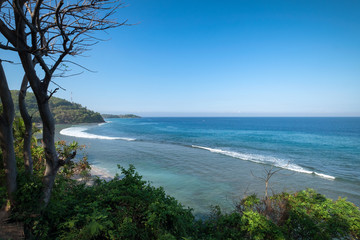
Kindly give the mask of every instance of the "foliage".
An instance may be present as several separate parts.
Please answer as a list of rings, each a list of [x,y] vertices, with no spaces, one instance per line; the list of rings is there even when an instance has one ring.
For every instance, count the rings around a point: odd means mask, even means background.
[[[155,188],[146,183],[135,171],[134,167],[130,165],[129,169],[122,168],[122,177],[116,176],[113,180],[106,182],[98,179],[93,187],[87,187],[83,184],[79,184],[61,176],[57,179],[52,198],[47,208],[40,217],[33,221],[32,229],[32,233],[36,239],[47,239],[52,238],[73,239],[171,239],[170,236],[176,239],[190,235],[193,228],[193,222],[194,218],[190,209],[186,209],[173,198],[166,195],[162,188]]]
[[[14,209],[12,209],[12,218],[19,220],[24,221],[25,224],[29,224],[31,217],[39,213],[40,205],[40,199],[42,195],[42,179],[40,174],[35,172],[35,174],[31,175],[26,173],[24,167],[18,171],[17,179],[18,189],[16,193],[16,204],[14,205]]]
[[[41,131],[33,124],[32,134],[33,133],[31,144],[31,153],[33,161],[33,175],[28,175],[25,171],[23,157],[23,139],[25,132],[25,128],[23,120],[20,118],[15,118],[13,126],[14,136],[14,145],[18,171],[17,180],[18,190],[16,194],[16,207],[14,211],[14,215],[16,219],[21,220],[29,213],[35,213],[32,209],[36,209],[39,207],[40,191],[42,184],[42,178],[44,174],[45,167],[44,166],[45,153],[41,143],[35,136]],[[60,169],[60,174],[68,178],[78,175],[82,177],[89,177],[90,173],[90,166],[87,161],[87,157],[83,155],[80,159],[74,159]],[[72,152],[84,149],[84,146],[80,146],[76,141],[69,144],[64,141],[56,141],[56,147],[59,157],[66,158],[72,154]],[[0,181],[0,207],[6,203],[7,195],[5,181]],[[2,162],[1,149],[0,151],[0,179],[5,179],[5,173]]]
[[[23,167],[23,148],[25,133],[25,125],[23,119],[20,117],[16,117],[14,120],[13,126],[14,140],[14,144],[15,152],[17,160],[17,168],[22,169]],[[32,128],[31,147],[30,145],[31,150],[31,154],[35,164],[33,167],[37,170],[39,170],[43,167],[43,163],[44,153],[42,146],[38,143],[38,138],[37,140],[36,136],[41,133],[41,129],[37,128],[35,123],[33,123]]]
[[[222,213],[220,207],[214,206],[207,220],[195,220],[190,209],[186,209],[173,198],[166,195],[162,188],[154,188],[144,181],[135,171],[132,165],[127,169],[121,168],[123,174],[108,182],[97,179],[92,187],[70,179],[67,174],[59,174],[57,178],[50,203],[46,209],[39,209],[37,201],[42,186],[40,175],[29,176],[20,171],[18,180],[20,188],[17,193],[17,205],[13,212],[13,218],[24,221],[28,229],[27,234],[29,238],[38,239],[186,239],[190,240],[199,239],[323,239],[358,239],[360,235],[360,211],[355,205],[341,198],[335,201],[327,198],[311,189],[293,193],[282,193],[266,199],[259,199],[254,194],[241,200],[233,211],[229,213]]]
[[[197,238],[204,239],[283,239],[281,232],[279,231],[279,227],[269,220],[264,216],[257,211],[253,211],[249,209],[241,213],[235,211],[228,214],[222,214],[219,207],[215,207],[209,219],[203,222],[201,228],[202,228],[201,235]]]
[[[268,198],[260,199],[253,195],[245,198],[236,206],[236,210],[228,214],[222,214],[219,208],[214,208],[213,213],[209,219],[202,223],[202,235],[197,236],[202,239],[358,239],[360,236],[360,212],[358,207],[342,198],[335,201],[329,199],[322,195],[317,193],[312,188],[292,194],[288,193],[282,193]]]
[[[77,161],[71,161],[67,164],[61,168],[58,174],[61,174],[69,178],[75,175],[78,175],[82,177],[89,177],[91,168],[88,162],[87,161],[87,156],[83,155],[81,159],[77,159]],[[79,145],[75,140],[74,142],[68,144],[66,141],[62,140],[55,143],[56,147],[56,149],[60,158],[65,159],[72,155],[72,153],[85,148],[85,145]]]
[[[350,236],[356,239],[360,238],[360,211],[355,205],[341,198],[335,201],[329,199],[322,195],[317,193],[311,189],[299,192],[295,194],[283,194],[283,197],[288,201],[289,209],[288,213],[289,217],[283,226],[289,230],[288,235],[293,238],[310,239],[323,239],[346,238]]]
[[[79,104],[73,103],[60,98],[55,97],[51,97],[49,101],[49,105],[54,118],[57,124],[80,123],[94,123],[105,122],[100,114],[93,111],[89,110],[85,107],[83,107]],[[26,105],[29,113],[32,117],[33,122],[40,123],[41,121],[40,115],[38,111],[35,95],[30,92],[28,92],[25,99]],[[19,91],[13,89],[11,92],[15,108],[15,115],[19,117],[20,115],[18,104],[18,97]]]

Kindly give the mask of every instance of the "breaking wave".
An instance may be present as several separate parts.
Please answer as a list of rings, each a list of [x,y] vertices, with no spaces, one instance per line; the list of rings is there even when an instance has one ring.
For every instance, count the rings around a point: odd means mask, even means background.
[[[333,176],[320,173],[313,171],[307,170],[302,167],[295,164],[290,163],[284,160],[269,156],[265,156],[256,154],[247,154],[219,149],[204,147],[202,146],[192,145],[193,148],[197,148],[224,155],[243,160],[247,161],[251,161],[257,163],[270,164],[280,168],[286,169],[292,171],[309,174],[313,174],[317,176],[331,180],[332,180],[336,179]]]
[[[81,126],[83,127],[72,127],[64,129],[63,128],[60,132],[61,135],[71,136],[81,138],[95,139],[112,140],[121,140],[130,141],[134,141],[137,140],[133,138],[119,137],[114,137],[98,135],[85,132],[87,129],[88,131],[88,127]]]

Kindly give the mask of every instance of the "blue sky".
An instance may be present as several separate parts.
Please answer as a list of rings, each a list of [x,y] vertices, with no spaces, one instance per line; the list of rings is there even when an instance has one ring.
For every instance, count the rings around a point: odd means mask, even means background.
[[[360,116],[360,1],[302,0],[266,1],[158,0],[132,0],[126,2],[128,6],[118,11],[119,20],[126,20],[137,25],[121,27],[96,36],[110,40],[98,44],[83,57],[72,58],[97,73],[86,72],[79,76],[55,80],[67,90],[60,91],[56,95],[79,103],[102,113],[133,113],[145,116]],[[6,63],[5,68],[12,89],[19,89],[22,73],[20,66],[10,66]],[[2,59],[9,54],[1,51]]]

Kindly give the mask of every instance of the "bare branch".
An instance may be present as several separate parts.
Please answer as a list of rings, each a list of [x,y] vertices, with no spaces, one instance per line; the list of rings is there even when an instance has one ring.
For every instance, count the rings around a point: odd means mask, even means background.
[[[25,50],[21,49],[18,48],[5,45],[4,45],[0,43],[0,49],[9,50],[16,52],[20,52]]]
[[[12,61],[6,60],[0,58],[0,62],[5,62],[16,65],[20,64],[22,63],[17,63]]]
[[[72,61],[66,60],[64,60],[63,63],[70,63],[82,68],[83,69],[89,72],[96,73],[98,72],[96,71],[94,71],[87,68],[83,66],[82,65]]]
[[[54,94],[57,90],[62,89],[64,91],[66,91],[66,89],[62,87],[58,84],[55,82],[53,81],[51,82],[59,88],[56,88]]]
[[[252,176],[264,182],[265,184],[265,199],[268,199],[268,187],[269,189],[269,186],[272,191],[273,192],[272,188],[269,185],[270,180],[273,176],[275,174],[284,169],[282,168],[278,168],[275,170],[274,171],[275,165],[275,163],[268,168],[264,167],[263,172],[264,172],[263,175],[257,176],[250,170]]]
[[[25,15],[23,10],[21,6],[20,5],[19,0],[15,0],[13,1],[17,11],[16,13],[18,13],[21,17],[22,19],[30,29],[31,31],[36,33],[37,31],[36,27],[34,27],[34,25],[29,21]]]
[[[66,75],[65,74],[53,75],[53,78],[66,78],[71,77],[78,76],[84,73],[85,72],[80,72],[78,73],[77,73]],[[58,86],[54,81],[52,81],[52,83]],[[61,89],[66,91],[66,89],[63,88]]]
[[[0,18],[0,31],[1,33],[7,40],[8,41],[14,46],[16,46],[16,36],[14,32],[14,31],[11,30],[8,26],[8,24],[5,24]]]
[[[53,95],[54,94],[59,90],[59,88],[55,88],[53,91],[49,91],[50,94],[49,95],[47,98],[48,101]]]

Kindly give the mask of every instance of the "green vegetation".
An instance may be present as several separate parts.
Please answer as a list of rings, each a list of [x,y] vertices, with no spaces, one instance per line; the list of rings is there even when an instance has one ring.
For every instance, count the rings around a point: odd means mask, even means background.
[[[83,107],[79,104],[73,103],[63,99],[55,97],[51,97],[49,101],[49,105],[55,120],[56,124],[63,124],[86,123],[97,123],[104,122],[104,120],[100,114],[93,111],[89,110],[85,107]],[[34,93],[28,92],[26,96],[26,105],[29,113],[32,117],[33,122],[40,123],[41,121],[40,115],[37,106],[36,99]],[[15,109],[15,115],[20,118],[20,114],[18,104],[18,97],[19,91],[13,89],[11,92],[14,103]]]
[[[242,200],[233,212],[225,214],[221,212],[220,207],[215,207],[208,220],[195,220],[190,209],[186,209],[173,198],[166,195],[162,188],[155,188],[146,183],[135,171],[131,165],[129,169],[122,168],[122,175],[108,182],[98,179],[93,186],[89,187],[61,175],[57,179],[52,198],[47,208],[40,213],[35,203],[28,199],[36,199],[41,190],[41,180],[36,178],[20,178],[19,183],[18,197],[19,204],[13,213],[15,219],[25,221],[29,237],[36,239],[210,239],[335,239],[358,239],[360,235],[360,212],[357,207],[343,199],[335,201],[330,200],[310,189],[293,194],[285,193],[280,194],[266,200],[261,200],[254,196],[250,196]]]
[[[236,206],[236,210],[228,214],[223,214],[219,208],[215,207],[210,219],[205,222],[202,229],[203,239],[358,239],[360,236],[360,212],[358,207],[342,198],[335,201],[329,199],[322,195],[317,193],[312,189],[307,189],[293,194],[287,193],[282,193],[268,198],[260,199],[253,195],[245,198]]]
[[[109,114],[102,114],[102,117],[107,118],[140,118],[142,117],[132,114],[119,115]]]
[[[48,206],[41,215],[32,219],[28,222],[29,233],[36,239],[157,239],[169,239],[164,236],[171,236],[177,239],[183,236],[191,236],[192,224],[194,220],[190,210],[182,207],[174,198],[167,196],[162,188],[155,188],[140,179],[142,178],[135,172],[134,167],[130,166],[129,170],[122,168],[122,176],[117,176],[112,180],[108,182],[98,179],[92,187],[86,187],[85,184],[79,184],[75,181],[60,176],[56,181],[52,198]]]
[[[70,178],[76,174],[85,177],[89,177],[89,165],[85,156],[73,161],[61,168],[57,177],[51,198],[47,207],[41,208],[38,200],[41,193],[42,183],[44,150],[34,137],[32,144],[32,153],[34,160],[34,175],[26,174],[22,163],[20,134],[21,128],[15,128],[15,143],[19,173],[15,207],[12,209],[11,220],[24,222],[27,238],[32,239],[166,239],[208,240],[227,239],[360,239],[360,212],[358,207],[342,198],[334,201],[310,189],[294,193],[283,193],[260,199],[255,195],[248,196],[241,200],[230,213],[223,213],[218,206],[213,207],[207,219],[197,220],[190,209],[184,207],[176,200],[165,193],[164,189],[153,187],[138,174],[132,165],[127,169],[119,166],[122,174],[107,182],[96,178],[93,186],[86,186],[84,182],[75,181]],[[63,141],[56,143],[58,155],[65,158],[74,151],[83,148],[75,142],[68,144]],[[0,185],[0,205],[6,204],[6,191],[2,181]],[[0,177],[3,178],[4,170],[0,162]]]

